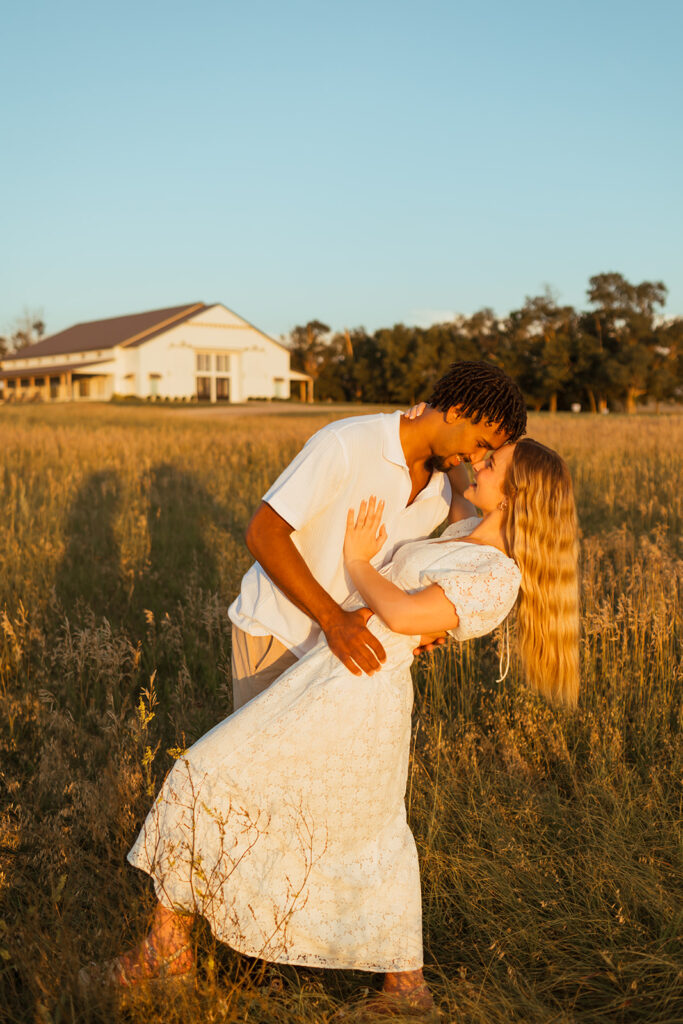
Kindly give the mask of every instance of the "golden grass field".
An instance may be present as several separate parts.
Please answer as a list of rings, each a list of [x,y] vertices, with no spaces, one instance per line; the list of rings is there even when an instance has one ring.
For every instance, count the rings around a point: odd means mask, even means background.
[[[156,408],[37,406],[0,409],[0,1020],[50,1022],[326,1022],[347,999],[377,980],[363,974],[275,969],[281,992],[265,986],[259,966],[214,943],[207,929],[197,931],[200,977],[197,990],[179,1001],[161,994],[121,1007],[109,992],[87,1000],[78,994],[76,971],[88,960],[110,957],[142,936],[154,899],[147,879],[125,864],[126,854],[176,749],[188,745],[231,710],[229,605],[250,559],[242,541],[246,525],[264,490],[314,430],[349,410],[321,407],[318,414],[216,415]],[[636,1022],[680,1023],[683,1019],[681,816],[682,743],[683,416],[598,417],[532,416],[528,433],[560,449],[573,471],[582,533],[582,692],[577,713],[554,711],[524,688],[516,668],[498,685],[498,636],[442,650],[415,664],[416,721],[407,801],[422,870],[426,974],[446,1020],[466,1024]]]

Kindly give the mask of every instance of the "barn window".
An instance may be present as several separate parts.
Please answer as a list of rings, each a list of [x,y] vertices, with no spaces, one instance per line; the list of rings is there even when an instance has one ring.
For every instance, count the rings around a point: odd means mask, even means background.
[[[211,377],[197,376],[196,381],[196,395],[199,400],[210,400],[211,396]]]

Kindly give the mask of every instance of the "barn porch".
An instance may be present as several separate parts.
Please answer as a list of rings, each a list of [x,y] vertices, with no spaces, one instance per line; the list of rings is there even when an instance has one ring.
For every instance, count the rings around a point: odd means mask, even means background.
[[[36,368],[0,370],[0,397],[5,400],[16,401],[26,401],[39,400],[50,402],[92,400],[106,401],[111,397],[113,389],[112,360],[97,362],[90,362],[77,364],[60,364]]]
[[[311,376],[298,371],[290,370],[288,374],[287,378],[274,378],[275,382],[275,393],[278,398],[281,387],[284,392],[285,379],[289,382],[290,394],[293,396],[295,385],[298,389],[298,399],[302,402],[314,402],[314,397],[313,388],[314,382]]]

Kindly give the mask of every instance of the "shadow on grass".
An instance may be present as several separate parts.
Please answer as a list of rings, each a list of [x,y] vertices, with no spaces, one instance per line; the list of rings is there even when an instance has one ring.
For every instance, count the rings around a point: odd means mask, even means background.
[[[120,567],[120,551],[114,528],[114,522],[119,510],[121,498],[120,480],[113,470],[107,469],[90,474],[81,484],[67,513],[65,527],[67,540],[65,554],[57,570],[55,588],[58,601],[70,621],[78,623],[88,614],[111,621],[120,620],[124,614],[127,603],[125,582]]]
[[[207,536],[213,526],[220,527],[223,516],[217,502],[194,474],[166,462],[152,468],[150,475],[149,500],[147,519],[150,546],[148,566],[136,586],[133,602],[137,609],[149,608],[158,616],[182,602],[191,581],[205,590],[212,591],[218,587],[218,575],[215,553]]]
[[[87,476],[79,488],[66,515],[65,532],[67,539],[65,553],[56,573],[55,591],[61,610],[71,623],[78,625],[89,619],[107,619],[113,628],[128,626],[139,621],[144,609],[150,609],[157,617],[183,603],[190,583],[210,592],[218,587],[217,561],[208,535],[213,527],[221,527],[224,516],[216,501],[195,475],[170,464],[162,463],[152,468],[149,474],[147,520],[149,555],[145,564],[133,579],[127,578],[122,566],[121,549],[115,526],[126,498],[122,483],[116,472],[110,469],[98,471]]]

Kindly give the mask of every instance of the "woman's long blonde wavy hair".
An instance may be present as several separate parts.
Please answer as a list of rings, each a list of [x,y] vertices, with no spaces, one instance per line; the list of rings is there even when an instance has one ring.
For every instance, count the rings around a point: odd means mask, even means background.
[[[522,438],[517,442],[502,488],[508,502],[505,530],[508,552],[518,565],[522,578],[518,603],[519,649],[524,670],[530,684],[548,699],[573,706],[577,704],[579,688],[579,617],[577,568],[578,554],[577,519],[571,478],[566,464],[556,452],[531,438]]]

